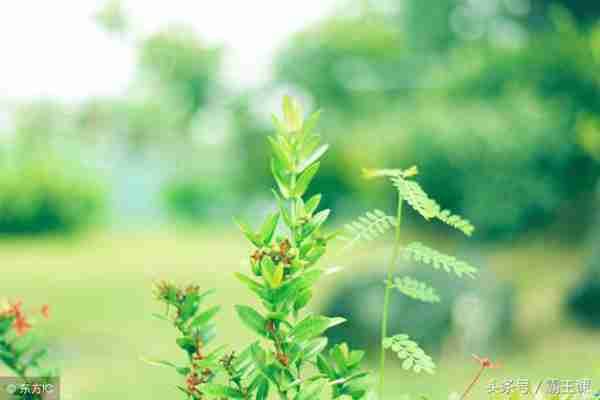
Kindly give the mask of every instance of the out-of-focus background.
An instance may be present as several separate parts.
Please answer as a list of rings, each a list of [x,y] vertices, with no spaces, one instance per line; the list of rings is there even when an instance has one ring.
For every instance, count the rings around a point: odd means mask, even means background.
[[[232,305],[254,300],[231,276],[242,268],[249,248],[230,220],[235,215],[256,223],[272,206],[266,137],[283,93],[297,96],[307,109],[323,109],[321,132],[332,146],[315,185],[340,225],[369,208],[390,208],[394,191],[360,178],[361,167],[407,167],[417,163],[423,187],[448,208],[469,217],[478,228],[471,241],[436,225],[425,227],[417,218],[409,217],[405,233],[462,256],[481,268],[481,279],[467,284],[405,264],[414,275],[433,282],[442,294],[442,305],[424,306],[395,297],[392,330],[411,334],[439,361],[438,375],[412,377],[390,362],[390,394],[409,392],[442,398],[462,389],[478,367],[469,357],[473,352],[500,361],[503,368],[491,371],[487,379],[595,379],[594,388],[600,386],[600,196],[600,3],[590,0],[415,0],[211,2],[77,1],[40,2],[27,0],[2,5],[0,20],[0,296],[25,299],[27,304],[51,303],[54,316],[41,333],[62,373],[65,399],[177,398],[174,373],[145,365],[139,357],[176,358],[173,332],[150,317],[158,310],[151,294],[152,281],[165,278],[219,289],[213,300],[225,306],[219,318],[220,342],[239,344],[251,339],[233,315]],[[345,340],[374,352],[381,299],[381,271],[388,251],[384,242],[341,254],[334,248],[323,264],[345,268],[323,280],[314,308],[328,314],[346,316],[352,321],[332,332],[331,340]]]

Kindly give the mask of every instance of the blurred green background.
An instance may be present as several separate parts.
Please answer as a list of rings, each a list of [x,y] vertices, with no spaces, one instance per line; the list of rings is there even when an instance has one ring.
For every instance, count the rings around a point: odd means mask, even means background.
[[[435,242],[481,267],[481,280],[467,284],[436,278],[444,302],[430,308],[397,298],[392,330],[412,334],[441,361],[437,376],[415,378],[392,366],[390,395],[406,392],[444,398],[464,388],[477,366],[470,359],[472,352],[501,361],[504,366],[485,379],[596,379],[594,388],[600,388],[600,227],[600,6],[592,0],[374,0],[242,5],[235,2],[190,8],[178,1],[152,14],[157,24],[144,24],[151,7],[133,0],[87,1],[87,8],[68,14],[68,5],[53,5],[45,18],[7,4],[2,31],[7,62],[0,70],[0,180],[0,297],[23,298],[28,304],[51,303],[53,316],[40,333],[51,349],[52,361],[61,367],[65,399],[176,398],[176,375],[145,365],[139,357],[171,358],[177,353],[172,332],[150,317],[157,307],[151,296],[152,281],[165,278],[219,289],[214,301],[225,305],[220,318],[220,342],[237,345],[251,339],[235,319],[231,305],[253,300],[231,276],[243,268],[248,248],[230,220],[235,215],[256,223],[272,205],[266,139],[282,94],[296,95],[308,110],[323,109],[320,130],[332,147],[312,190],[324,193],[325,206],[332,207],[338,226],[369,208],[390,208],[394,192],[359,177],[361,167],[419,167],[422,186],[447,208],[470,218],[478,228],[470,243],[438,226],[426,227],[409,217],[406,235]],[[381,274],[387,246],[383,243],[342,254],[335,248],[323,265],[345,267],[324,280],[314,308],[349,318],[352,322],[333,331],[331,340],[345,340],[373,351],[378,331]],[[93,66],[67,86],[31,92],[47,62],[60,72],[76,65]],[[130,60],[127,82],[112,91],[86,89],[97,78],[96,88],[110,81],[121,59]],[[62,29],[89,51],[64,53],[53,29]],[[119,48],[116,58],[103,57],[103,45]],[[412,265],[403,266],[426,279],[436,279]],[[219,41],[230,31],[246,41]],[[99,42],[83,43],[90,30]],[[81,82],[76,96],[63,95]],[[33,66],[24,60],[38,49]],[[213,10],[218,18],[202,27]]]

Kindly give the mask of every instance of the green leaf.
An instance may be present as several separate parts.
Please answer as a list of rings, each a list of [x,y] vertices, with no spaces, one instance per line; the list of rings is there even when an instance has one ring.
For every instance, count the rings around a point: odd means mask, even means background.
[[[309,222],[304,226],[303,235],[306,237],[310,235],[321,227],[329,217],[331,211],[330,209],[326,209],[319,212],[313,216]]]
[[[303,120],[302,109],[299,103],[295,100],[288,96],[284,96],[283,103],[283,110],[286,127],[288,132],[299,132],[302,128],[302,122]]]
[[[266,329],[266,319],[262,317],[263,316],[250,307],[242,305],[236,305],[235,308],[238,315],[244,324],[256,333],[264,337],[269,337],[268,333]]]
[[[308,289],[305,289],[299,294],[294,303],[293,307],[295,311],[298,311],[306,306],[312,297],[312,290]]]
[[[260,383],[259,382],[258,387],[256,395],[256,400],[266,400],[268,399],[269,387],[269,381],[265,379],[262,379]]]
[[[358,365],[362,360],[364,358],[365,352],[361,350],[353,350],[355,351],[351,351],[349,356],[348,359],[347,365],[351,368]]]
[[[404,277],[400,278],[395,278],[393,283],[390,286],[396,289],[403,294],[416,300],[429,303],[436,303],[440,302],[440,297],[433,288],[410,277]]]
[[[294,399],[297,400],[313,400],[319,397],[320,392],[321,392],[325,385],[325,382],[319,381],[316,382],[312,382],[305,386],[297,395]]]
[[[465,219],[459,215],[453,214],[448,210],[441,210],[436,216],[437,219],[452,227],[461,231],[467,236],[471,236],[475,229],[475,227],[471,224],[469,220]]]
[[[264,245],[268,245],[271,241],[278,224],[280,213],[276,212],[277,213],[270,214],[262,226],[259,234],[260,240]]]
[[[301,147],[300,156],[301,159],[305,159],[309,157],[318,148],[321,143],[321,137],[316,134],[306,134]]]
[[[359,217],[356,221],[350,223],[345,226],[346,231],[351,235],[345,238],[349,241],[345,247],[346,250],[359,241],[363,240],[367,241],[371,241],[381,236],[394,227],[396,223],[394,217],[386,215],[383,211],[377,209],[368,212],[363,216]]]
[[[302,356],[303,360],[309,360],[316,356],[316,355],[321,353],[326,347],[328,343],[328,339],[324,337],[320,337],[310,341],[304,348]]]
[[[330,363],[322,354],[318,354],[317,357],[317,367],[321,373],[325,375],[330,379],[336,379],[336,375],[335,371],[333,367]]]
[[[251,346],[251,350],[252,358],[257,367],[261,374],[273,384],[277,386],[278,385],[277,376],[277,370],[271,368],[267,363],[267,353],[263,350],[258,342],[256,342]]]
[[[239,227],[242,232],[251,243],[258,247],[261,247],[262,245],[259,234],[254,232],[247,224],[241,221],[234,218],[234,220]]]
[[[274,158],[271,161],[271,171],[281,193],[284,198],[291,198],[291,192],[289,184],[289,180],[287,179],[283,170],[279,164],[278,164]]]
[[[286,226],[291,227],[292,225],[292,221],[291,216],[283,200],[277,191],[273,189],[272,191],[275,197],[278,204],[278,207],[286,225]]]
[[[391,178],[393,183],[397,188],[400,195],[410,206],[427,220],[436,217],[440,211],[440,206],[433,200],[427,194],[417,182],[410,180],[403,179],[402,177]]]
[[[180,367],[168,361],[162,360],[157,360],[147,359],[142,357],[141,360],[146,363],[150,365],[156,366],[167,367],[171,368],[175,370],[181,375],[187,375],[189,372],[190,368],[186,367]]]
[[[473,266],[452,256],[444,254],[434,249],[428,247],[419,242],[414,242],[407,245],[403,251],[404,258],[408,260],[412,260],[430,265],[435,269],[442,269],[449,273],[453,273],[460,277],[464,275],[474,278],[477,271]]]
[[[211,321],[214,316],[219,312],[220,308],[220,306],[215,306],[203,312],[196,316],[192,321],[190,325],[191,327],[196,328],[201,328]]]
[[[383,348],[390,349],[395,353],[396,353],[399,359],[403,360],[402,368],[406,370],[412,370],[416,373],[423,371],[433,375],[436,366],[431,357],[424,352],[415,341],[411,340],[409,336],[404,334],[400,334],[385,339],[382,343]]]
[[[320,118],[321,112],[322,114],[321,110],[316,110],[318,111],[313,112],[306,120],[304,124],[304,133],[308,135],[313,134],[317,124]]]
[[[180,310],[180,314],[178,319],[182,321],[186,321],[196,313],[198,309],[200,302],[200,295],[194,291],[190,293],[186,293],[185,297],[184,302]]]
[[[348,393],[352,398],[354,400],[376,397],[376,395],[370,396],[367,394],[371,385],[364,379],[365,375],[363,373],[362,376],[353,376],[348,379],[353,381],[345,385],[343,389],[344,393]]]
[[[13,343],[14,352],[17,357],[19,357],[24,354],[29,352],[34,347],[35,343],[34,336],[30,333],[28,333],[23,336],[18,337]]]
[[[313,196],[306,202],[305,207],[306,212],[308,215],[312,215],[316,210],[318,206],[320,203],[322,196],[321,194],[317,194]]]
[[[293,193],[294,197],[299,197],[303,196],[306,191],[312,180],[316,174],[320,166],[320,162],[316,162],[306,169],[299,177],[294,188]]]
[[[349,352],[348,347],[346,343],[342,343],[333,347],[330,352],[336,365],[341,372],[344,373],[348,370],[348,362],[347,357],[349,356]]]
[[[275,139],[270,136],[267,138],[272,148],[274,154],[276,158],[280,161],[283,166],[289,170],[293,170],[293,165],[288,150],[279,142]]]
[[[342,318],[330,318],[322,316],[308,316],[297,324],[291,331],[290,335],[294,340],[301,341],[307,340],[319,336],[329,328],[344,322],[346,320]]]
[[[283,282],[284,268],[282,263],[275,265],[271,259],[267,257],[264,257],[261,262],[261,269],[262,275],[265,281],[266,281],[270,288],[275,289],[279,288]]]
[[[303,172],[305,169],[320,159],[327,151],[329,147],[329,145],[328,144],[324,144],[319,147],[311,154],[299,164],[297,169],[296,172],[299,173]]]
[[[205,383],[207,384],[202,385],[202,391],[209,395],[221,398],[221,397],[230,398],[244,399],[245,397],[244,393],[236,389],[224,385],[209,383]]]
[[[187,337],[182,337],[177,339],[176,342],[180,348],[191,354],[197,351],[197,344],[195,340],[193,338],[189,337],[185,336]]]
[[[262,297],[264,294],[264,287],[259,283],[255,281],[249,277],[241,273],[236,272],[234,275],[239,280],[251,290],[257,294]]]
[[[435,218],[458,230],[462,231],[466,236],[471,236],[475,228],[468,220],[447,210],[443,210],[439,204],[429,196],[417,182],[407,179],[414,176],[418,173],[416,165],[406,170],[393,169],[373,170],[363,170],[364,174],[368,177],[372,177],[387,176],[398,190],[401,197],[416,211],[428,220]]]
[[[170,323],[174,323],[173,322],[171,319],[166,316],[161,314],[153,313],[152,316],[157,319],[160,320],[165,321]]]
[[[8,331],[12,325],[13,321],[14,318],[10,317],[12,318],[8,318],[0,320],[0,335],[1,335]]]

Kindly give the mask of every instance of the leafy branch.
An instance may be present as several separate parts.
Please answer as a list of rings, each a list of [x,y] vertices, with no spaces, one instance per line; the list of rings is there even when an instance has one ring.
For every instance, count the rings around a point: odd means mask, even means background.
[[[396,217],[387,217],[383,211],[369,214],[346,226],[346,230],[353,236],[352,243],[363,239],[370,240],[383,235],[390,227],[395,227],[395,237],[391,258],[386,270],[386,280],[381,327],[381,347],[379,377],[379,398],[383,397],[384,389],[385,349],[392,349],[403,361],[403,369],[411,369],[416,372],[425,371],[433,374],[435,366],[431,358],[413,341],[407,335],[387,336],[391,292],[394,288],[407,297],[435,304],[441,300],[434,289],[409,277],[394,278],[392,269],[402,255],[406,259],[418,261],[455,274],[460,277],[465,276],[474,277],[476,269],[467,263],[427,247],[417,242],[401,248],[401,233],[402,211],[404,202],[427,220],[437,219],[461,231],[469,237],[475,229],[469,221],[442,208],[436,201],[431,198],[413,178],[418,174],[418,168],[414,166],[407,169],[366,169],[362,171],[366,178],[384,177],[390,180],[398,194]]]
[[[263,223],[256,229],[241,221],[236,222],[252,247],[249,253],[249,271],[235,273],[236,278],[257,296],[262,306],[236,305],[235,309],[241,323],[259,338],[240,353],[224,353],[222,347],[208,352],[206,346],[214,334],[212,321],[219,307],[201,308],[200,304],[207,294],[192,286],[180,288],[164,282],[157,287],[158,297],[176,312],[159,317],[172,323],[180,333],[177,343],[188,355],[188,365],[180,366],[162,361],[156,363],[171,367],[186,378],[186,387],[179,387],[189,399],[226,399],[265,400],[274,394],[282,400],[313,400],[326,388],[331,389],[331,399],[349,395],[354,400],[364,399],[369,386],[361,379],[367,374],[359,370],[363,352],[350,351],[346,345],[332,346],[328,357],[325,352],[327,340],[323,335],[328,329],[345,321],[344,319],[313,314],[305,310],[312,297],[315,285],[323,272],[317,265],[335,234],[323,232],[331,210],[319,210],[322,195],[317,194],[307,199],[303,198],[320,167],[320,161],[329,148],[314,131],[319,115],[318,111],[304,120],[300,104],[285,96],[283,103],[283,120],[273,116],[276,132],[268,140],[271,151],[271,171],[277,188],[273,191],[278,211],[267,216]],[[321,373],[311,375],[316,365]]]
[[[435,200],[430,197],[416,181],[410,179],[418,174],[418,168],[415,166],[405,170],[398,169],[364,170],[364,175],[369,178],[380,177],[387,177],[397,189],[403,199],[416,211],[427,220],[434,218],[439,220],[452,227],[461,231],[467,236],[471,236],[474,230],[474,226],[467,220],[462,217],[442,208]]]

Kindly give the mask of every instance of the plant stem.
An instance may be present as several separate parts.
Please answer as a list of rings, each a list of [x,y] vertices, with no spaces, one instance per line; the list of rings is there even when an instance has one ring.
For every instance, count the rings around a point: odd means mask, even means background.
[[[392,287],[388,284],[392,279],[392,269],[396,264],[400,253],[401,223],[403,199],[399,194],[396,218],[395,237],[392,256],[387,266],[386,275],[386,282],[384,298],[383,312],[381,326],[380,358],[379,381],[379,400],[383,400],[384,384],[385,356],[385,350],[383,347],[383,342],[387,336],[387,331],[389,315],[389,306]]]
[[[464,400],[471,390],[479,380],[482,374],[485,369],[485,365],[484,367],[483,365],[473,380],[466,389],[461,397],[461,400]]]

